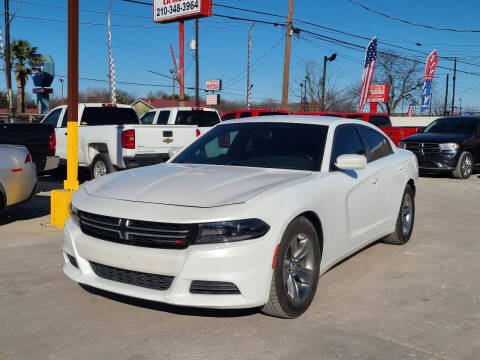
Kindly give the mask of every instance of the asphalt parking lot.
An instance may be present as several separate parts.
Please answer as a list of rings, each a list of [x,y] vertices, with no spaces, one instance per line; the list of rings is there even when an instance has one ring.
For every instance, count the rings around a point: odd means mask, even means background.
[[[410,243],[400,247],[378,244],[369,247],[329,271],[320,280],[316,298],[307,313],[295,320],[283,320],[267,317],[255,310],[221,311],[180,308],[122,297],[81,287],[67,278],[62,272],[63,259],[61,254],[62,232],[49,225],[50,189],[62,186],[59,178],[47,177],[41,178],[40,193],[33,201],[11,209],[0,222],[0,359],[126,359],[135,360],[158,359],[449,359],[480,359],[480,177],[478,173],[465,182],[444,177],[422,177],[417,188],[417,211],[415,228]]]

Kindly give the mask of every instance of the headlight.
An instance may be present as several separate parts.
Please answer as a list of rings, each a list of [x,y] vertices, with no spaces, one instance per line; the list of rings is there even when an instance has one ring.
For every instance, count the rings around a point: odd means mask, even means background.
[[[262,237],[269,231],[270,227],[264,222],[258,219],[248,219],[244,220],[240,220],[220,222],[199,224],[198,229],[198,234],[193,244],[200,244],[223,243],[240,241],[254,239]]]
[[[73,222],[77,225],[81,224],[80,223],[79,213],[78,209],[73,206],[71,202],[70,201],[68,209],[70,216]]]
[[[442,143],[444,144],[439,144],[440,150],[446,152],[455,152],[458,150],[459,146],[459,144],[455,143]]]
[[[404,141],[400,141],[398,145],[399,148],[401,148],[405,149],[406,147],[406,145]]]

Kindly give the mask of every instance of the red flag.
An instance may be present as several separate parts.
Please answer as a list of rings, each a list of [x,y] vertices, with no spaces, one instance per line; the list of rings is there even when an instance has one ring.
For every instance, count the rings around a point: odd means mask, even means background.
[[[433,81],[434,75],[437,67],[438,61],[437,51],[435,49],[429,56],[427,59],[426,66],[425,70],[424,81]]]

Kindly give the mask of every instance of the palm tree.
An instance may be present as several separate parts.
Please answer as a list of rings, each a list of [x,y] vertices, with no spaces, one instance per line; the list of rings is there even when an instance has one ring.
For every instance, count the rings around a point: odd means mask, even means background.
[[[11,46],[12,65],[15,69],[15,74],[17,85],[17,112],[24,113],[25,111],[25,86],[28,79],[28,75],[31,74],[31,67],[37,65],[41,60],[41,55],[37,53],[37,47],[32,46],[27,40],[15,40]]]

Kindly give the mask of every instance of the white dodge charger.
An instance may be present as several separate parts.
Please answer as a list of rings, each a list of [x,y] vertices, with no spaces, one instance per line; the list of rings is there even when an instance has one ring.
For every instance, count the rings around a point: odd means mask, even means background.
[[[73,196],[70,207],[71,216],[64,227],[64,273],[77,282],[119,294],[177,305],[216,308],[239,308],[260,307],[264,313],[285,318],[296,318],[308,308],[315,294],[320,276],[335,264],[368,244],[381,239],[387,243],[402,245],[409,240],[413,229],[415,212],[414,200],[418,169],[415,156],[410,152],[398,148],[377,128],[365,122],[332,118],[292,116],[273,116],[266,119],[249,119],[219,124],[175,156],[169,163],[107,175],[84,185]]]

